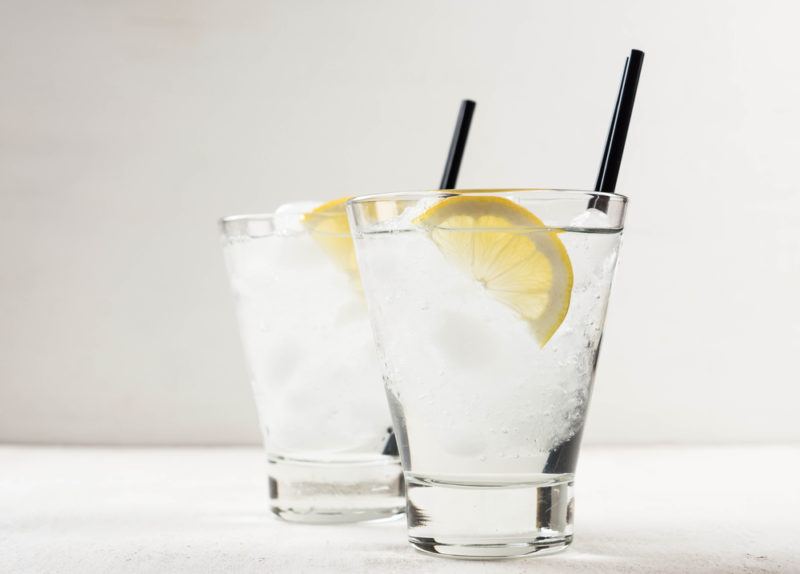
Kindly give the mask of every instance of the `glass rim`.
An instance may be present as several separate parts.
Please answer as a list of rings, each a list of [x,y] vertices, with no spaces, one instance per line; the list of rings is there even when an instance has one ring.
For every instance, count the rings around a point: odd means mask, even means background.
[[[295,237],[310,233],[333,237],[352,237],[351,233],[339,233],[326,231],[314,230],[306,228],[302,229],[280,230],[274,228],[275,224],[275,220],[283,215],[300,215],[301,212],[281,214],[263,212],[265,213],[254,213],[236,214],[222,217],[217,220],[218,225],[221,231],[225,236],[229,236],[232,228],[239,224],[247,225],[252,222],[268,222],[272,224],[273,228],[269,233],[261,233],[257,237],[275,236],[279,235],[283,237]],[[340,214],[330,213],[323,213],[313,216],[319,218],[340,217]],[[251,236],[248,234],[240,234],[245,235]]]
[[[354,196],[346,203],[353,204],[370,203],[385,200],[400,200],[405,199],[414,200],[426,197],[436,196],[444,198],[454,196],[470,196],[499,195],[507,193],[513,193],[526,194],[533,197],[550,193],[564,196],[555,198],[551,197],[546,199],[569,199],[576,200],[581,198],[586,199],[594,197],[600,198],[604,197],[613,202],[627,204],[629,198],[623,194],[585,190],[561,188],[526,188],[481,188],[461,189],[394,192],[375,194],[369,194]]]
[[[574,190],[551,188],[501,188],[493,189],[479,188],[477,189],[465,189],[426,191],[415,191],[357,196],[348,201],[348,207],[355,216],[362,209],[380,206],[381,202],[419,202],[432,198],[443,201],[455,197],[493,197],[506,199],[537,212],[539,216],[537,205],[544,210],[546,205],[554,206],[564,204],[575,206],[580,205],[580,212],[585,212],[588,208],[597,206],[594,200],[605,199],[606,206],[613,206],[614,216],[608,207],[597,207],[611,216],[607,224],[593,222],[575,223],[568,219],[566,224],[558,224],[543,217],[544,223],[529,225],[520,222],[499,228],[476,227],[457,225],[436,225],[435,228],[447,231],[487,231],[509,233],[525,233],[542,230],[555,232],[572,231],[585,233],[594,232],[616,232],[624,229],[624,214],[627,206],[628,198],[620,194],[582,190]],[[380,233],[361,226],[357,218],[356,225],[359,234]]]
[[[222,225],[246,221],[264,221],[273,220],[277,217],[295,215],[306,215],[311,212],[288,212],[281,214],[274,212],[248,213],[236,214],[220,217],[217,222]],[[340,214],[323,212],[324,213],[315,213],[312,217],[323,219],[327,218],[340,217]]]
[[[244,221],[261,221],[274,219],[275,215],[274,213],[250,213],[246,214],[237,214],[220,217],[217,222],[222,225]]]

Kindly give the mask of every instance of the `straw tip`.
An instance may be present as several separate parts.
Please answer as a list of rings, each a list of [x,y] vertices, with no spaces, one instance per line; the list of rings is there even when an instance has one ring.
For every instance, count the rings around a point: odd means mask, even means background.
[[[635,57],[641,59],[643,58],[645,54],[644,51],[637,49],[632,49],[631,52],[631,57]]]

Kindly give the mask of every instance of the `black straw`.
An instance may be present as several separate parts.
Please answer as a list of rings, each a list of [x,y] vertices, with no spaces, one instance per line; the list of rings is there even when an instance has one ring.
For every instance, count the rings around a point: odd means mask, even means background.
[[[462,159],[473,115],[476,105],[473,100],[462,100],[443,176],[440,186],[442,190],[455,189]],[[389,435],[382,452],[383,455],[398,456],[399,454],[396,436],[391,427],[387,429]]]
[[[614,194],[618,177],[635,99],[644,56],[642,51],[634,49],[626,60],[622,79],[608,135],[600,168],[595,186],[595,191]],[[590,206],[603,211],[607,211],[608,197],[597,197],[590,202]]]
[[[439,189],[446,190],[455,189],[459,171],[474,111],[476,105],[474,101],[468,100],[463,100],[461,104],[444,172]]]

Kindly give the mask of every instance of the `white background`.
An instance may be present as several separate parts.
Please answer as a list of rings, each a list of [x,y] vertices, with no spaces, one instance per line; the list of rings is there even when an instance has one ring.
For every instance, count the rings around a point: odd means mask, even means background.
[[[214,223],[218,215],[270,210],[283,201],[434,187],[438,182],[460,98],[479,101],[460,185],[592,187],[625,57],[634,46],[647,54],[618,190],[631,198],[624,252],[615,287],[586,440],[605,443],[775,441],[799,440],[797,358],[800,353],[800,98],[798,4],[790,2],[492,1],[325,2],[176,0],[105,2],[3,0],[0,14],[0,442],[200,444],[254,443],[259,439]]]

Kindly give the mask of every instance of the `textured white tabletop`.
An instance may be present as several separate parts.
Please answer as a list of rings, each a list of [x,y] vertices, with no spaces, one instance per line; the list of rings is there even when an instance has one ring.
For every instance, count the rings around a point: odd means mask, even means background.
[[[800,572],[800,446],[586,448],[582,454],[576,482],[576,537],[571,549],[557,555],[498,562],[468,562],[424,556],[406,545],[403,521],[341,526],[308,526],[283,523],[266,514],[266,490],[262,455],[257,449],[115,449],[8,447],[0,447],[0,572],[26,573],[271,572],[450,572],[462,574],[473,572],[657,572],[661,573],[708,572]]]

